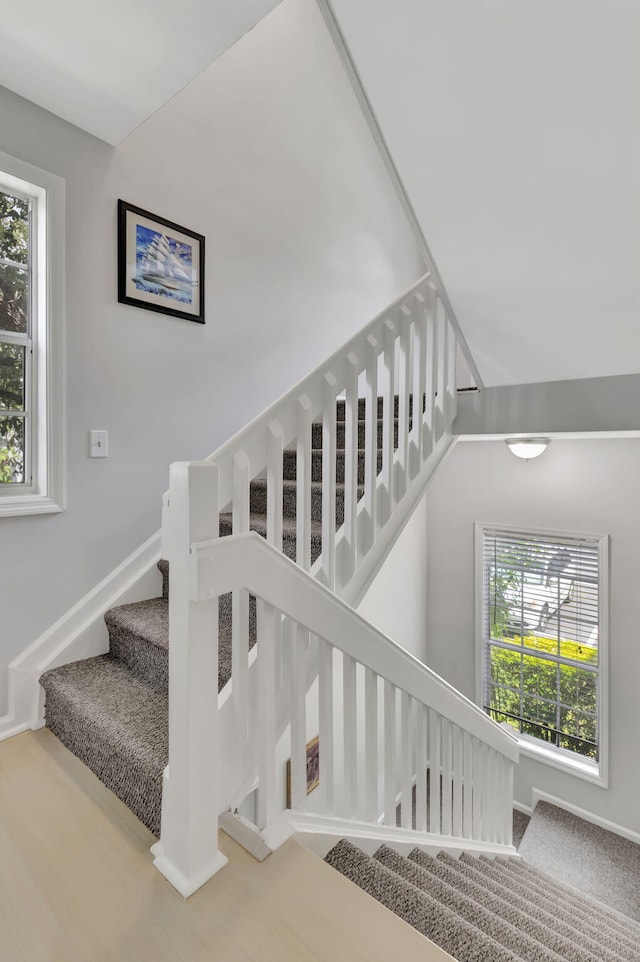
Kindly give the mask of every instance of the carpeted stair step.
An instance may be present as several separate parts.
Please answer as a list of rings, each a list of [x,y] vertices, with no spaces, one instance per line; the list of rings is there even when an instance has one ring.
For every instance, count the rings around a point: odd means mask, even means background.
[[[521,958],[465,920],[458,917],[451,909],[400,876],[377,860],[370,857],[347,841],[342,840],[324,857],[326,861],[361,888],[460,962],[522,962]]]
[[[518,860],[517,866],[510,860],[496,859],[496,868],[507,879],[510,886],[531,893],[538,893],[552,902],[561,898],[570,909],[574,917],[584,928],[599,933],[602,929],[602,918],[606,918],[609,932],[620,944],[625,945],[634,953],[629,957],[635,962],[640,942],[640,927],[636,921],[613,910],[608,906],[578,892],[572,887],[566,886],[531,866],[525,860]],[[593,910],[596,903],[600,911],[597,926],[594,922]]]
[[[563,884],[568,885],[608,905],[640,923],[640,845],[554,805],[541,801],[536,806],[519,849],[527,863]]]
[[[312,449],[322,449],[322,441],[323,427],[322,423],[314,422],[311,426],[311,443]],[[336,449],[345,449],[345,436],[346,426],[344,422],[338,422],[336,428]],[[357,429],[358,441],[358,448],[363,449],[366,445],[366,422],[363,420],[359,420]],[[383,423],[380,419],[377,424],[377,447],[381,449],[383,441]],[[394,419],[394,450],[398,445],[398,419]]]
[[[168,758],[168,707],[166,695],[131,672],[122,662],[106,654],[46,671],[40,680],[46,694],[46,723],[63,744],[87,765],[107,787],[115,793],[155,835],[159,835],[161,810],[162,776]]]
[[[336,407],[337,411],[337,420],[344,420],[346,407],[345,402],[343,399],[337,401]],[[366,399],[359,397],[358,406],[358,419],[364,419],[366,412]],[[382,419],[384,411],[384,397],[377,397],[377,418]],[[398,418],[399,410],[399,397],[397,394],[394,399],[394,417]],[[409,395],[409,415],[412,416],[413,410],[413,395]],[[426,395],[423,393],[422,408],[424,413],[425,407]]]
[[[433,859],[433,869],[429,871],[386,846],[381,846],[373,857],[406,881],[414,885],[451,910],[459,917],[518,957],[531,962],[560,962],[562,956],[521,930],[488,907],[484,900],[478,901],[466,895],[444,875],[445,869]],[[593,962],[583,956],[578,962]]]
[[[110,655],[121,660],[134,675],[166,694],[168,687],[168,601],[163,597],[116,607],[105,613],[105,621],[108,627],[110,643]],[[220,691],[231,677],[231,635],[232,627],[231,594],[220,596],[219,607],[219,650],[218,679]],[[249,644],[251,648],[256,641],[256,598],[250,595],[249,622]],[[168,580],[168,565],[165,573]]]
[[[283,458],[283,476],[285,480],[296,480],[297,474],[297,452],[293,450],[285,450]],[[313,449],[311,453],[311,462],[312,482],[322,482],[322,450]],[[336,450],[336,482],[343,485],[345,478],[345,450]],[[365,449],[359,449],[357,459],[357,484],[364,484],[365,478]],[[377,475],[382,471],[382,451],[377,452]]]
[[[296,560],[296,519],[283,518],[283,553],[292,560]],[[313,564],[321,552],[321,524],[317,522],[311,522],[311,563]],[[256,532],[266,539],[266,518],[262,515],[252,515],[250,519],[250,530]],[[220,537],[232,534],[232,514],[220,514]]]
[[[506,905],[508,912],[518,911],[522,914],[524,930],[539,939],[541,937],[535,933],[547,930],[568,944],[580,948],[600,962],[615,962],[624,957],[604,946],[602,940],[598,941],[588,936],[581,927],[577,928],[574,924],[575,919],[562,900],[551,904],[545,899],[537,898],[534,894],[526,899],[513,891],[508,884],[508,877],[502,883],[490,878],[473,867],[474,858],[468,862],[463,858],[455,858],[446,853],[440,852],[437,859],[472,885],[476,891],[484,892],[495,906],[494,899]],[[424,853],[416,849],[408,857],[424,867]],[[549,939],[546,943],[561,955],[560,943]],[[525,923],[524,918],[531,920]]]
[[[266,479],[258,479],[250,483],[250,513],[257,515],[266,515],[267,509],[267,491],[268,485]],[[283,517],[295,519],[297,511],[297,481],[283,481]],[[322,496],[323,486],[321,482],[310,482],[311,517],[313,521],[322,522]],[[344,523],[344,485],[336,485],[336,529]],[[358,501],[364,494],[364,485],[359,485],[357,489],[357,495]]]
[[[601,919],[594,919],[595,904],[591,900],[579,907],[575,902],[571,890],[565,887],[554,892],[542,884],[534,884],[525,869],[523,873],[513,873],[513,859],[495,860],[482,857],[476,858],[463,852],[461,860],[471,865],[484,875],[491,879],[509,887],[512,892],[543,907],[552,915],[556,912],[558,900],[561,899],[564,906],[571,914],[572,924],[590,938],[601,942],[604,947],[626,959],[630,962],[637,962],[636,955],[627,953],[632,952],[637,953],[637,946],[630,942],[625,934],[615,927],[604,933]]]

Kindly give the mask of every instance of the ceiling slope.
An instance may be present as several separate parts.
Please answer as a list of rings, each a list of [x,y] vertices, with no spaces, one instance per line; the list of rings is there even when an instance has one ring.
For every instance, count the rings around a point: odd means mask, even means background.
[[[405,0],[329,0],[395,165],[435,260],[482,379],[489,386],[636,373],[640,369],[640,5],[633,0]]]
[[[281,1],[277,0],[131,0],[23,0],[4,6],[0,31],[0,84],[114,146],[200,73]]]

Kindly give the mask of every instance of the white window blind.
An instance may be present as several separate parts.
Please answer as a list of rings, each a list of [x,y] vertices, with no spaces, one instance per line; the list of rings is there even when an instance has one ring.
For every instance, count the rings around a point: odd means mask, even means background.
[[[481,591],[481,696],[483,709],[498,722],[506,722],[521,735],[544,742],[548,747],[575,754],[596,763],[600,760],[601,730],[601,557],[605,539],[594,536],[560,535],[481,526],[479,587]]]

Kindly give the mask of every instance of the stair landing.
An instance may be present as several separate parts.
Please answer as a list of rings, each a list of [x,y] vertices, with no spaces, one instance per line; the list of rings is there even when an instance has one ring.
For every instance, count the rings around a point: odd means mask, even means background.
[[[0,904],[1,958],[34,962],[126,962],[185,962],[302,962],[388,962],[397,958],[427,962],[452,962],[449,956],[294,841],[288,842],[261,864],[221,832],[220,846],[230,863],[186,902],[153,867],[149,847],[156,839],[110,791],[46,729],[22,734],[0,743]]]

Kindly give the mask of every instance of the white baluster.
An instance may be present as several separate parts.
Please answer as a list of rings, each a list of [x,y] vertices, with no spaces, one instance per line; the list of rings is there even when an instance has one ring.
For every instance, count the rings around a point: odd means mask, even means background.
[[[446,389],[447,402],[446,405],[446,427],[450,427],[457,414],[457,356],[458,348],[456,335],[448,318],[446,322],[447,334]]]
[[[164,541],[171,572],[169,623],[170,651],[169,700],[169,764],[163,779],[161,840],[153,847],[154,864],[186,898],[227,862],[217,847],[218,699],[218,595],[203,601],[191,600],[191,545],[197,541],[214,539],[219,536],[218,467],[212,463],[183,463],[172,464],[169,505],[166,511],[167,535]]]
[[[384,685],[384,824],[396,826],[396,797],[397,785],[396,762],[397,755],[396,732],[396,687],[390,682],[385,680]]]
[[[358,807],[357,790],[357,701],[356,674],[356,661],[348,655],[344,654],[342,658],[343,668],[343,767],[344,775],[343,798],[343,814],[348,818],[352,818]]]
[[[276,814],[276,728],[275,657],[274,642],[277,622],[279,627],[281,618],[280,613],[270,605],[260,599],[257,603],[258,647],[258,718],[257,733],[259,748],[258,828],[264,829],[272,822]]]
[[[442,720],[440,715],[431,709],[429,709],[429,796],[429,831],[433,834],[441,834],[441,724]]]
[[[362,532],[361,543],[361,552],[364,556],[374,544],[377,528],[377,496],[378,444],[377,438],[378,418],[378,401],[377,372],[380,349],[379,341],[372,335],[368,335],[366,347],[367,354],[365,416],[365,491],[364,495],[365,517],[367,521],[367,530]]]
[[[512,762],[505,759],[506,771],[506,808],[505,819],[506,821],[505,844],[509,845],[513,845],[513,802],[514,780],[514,766]]]
[[[291,807],[295,810],[302,810],[306,804],[306,692],[305,663],[305,630],[291,619],[286,619],[284,627],[284,640],[290,653],[291,713]]]
[[[398,341],[399,354],[398,385],[398,445],[395,469],[395,497],[398,504],[402,499],[407,488],[410,391],[411,359],[411,311],[407,305],[403,305],[399,313],[399,320],[400,334]]]
[[[436,435],[436,397],[438,377],[438,328],[436,307],[437,303],[435,291],[429,284],[426,289],[427,305],[426,344],[426,386],[425,409],[422,448],[422,454],[423,462],[428,457],[434,447]]]
[[[427,711],[426,706],[417,703],[416,708],[416,816],[415,829],[420,832],[427,832],[427,800],[426,783],[427,761]]]
[[[448,719],[442,718],[442,725],[442,835],[451,835],[452,831],[452,785],[453,781],[451,724]]]
[[[442,302],[436,295],[436,307],[435,311],[437,335],[437,387],[435,411],[435,441],[439,440],[444,433],[446,422],[446,373],[447,327]]]
[[[283,507],[283,433],[281,424],[278,420],[274,420],[269,423],[267,434],[267,541],[281,551],[282,547]]]
[[[452,835],[458,838],[462,837],[463,803],[463,749],[462,730],[456,725],[452,725],[451,733],[452,737],[452,776],[453,784]]]
[[[482,791],[483,787],[482,778],[483,773],[482,762],[482,744],[475,736],[472,740],[472,752],[473,790],[472,813],[472,838],[480,841],[483,837],[482,812]]]
[[[482,813],[482,840],[492,842],[493,840],[492,811],[492,806],[493,800],[491,796],[492,788],[490,766],[490,750],[486,743],[482,743],[481,770]]]
[[[463,766],[464,770],[464,791],[463,834],[465,838],[473,838],[472,816],[473,794],[473,760],[472,737],[468,732],[464,732],[463,738],[464,742],[463,746],[464,758]]]
[[[296,515],[296,561],[305,571],[309,571],[311,566],[311,432],[312,410],[311,400],[304,394],[298,398],[298,427],[296,477],[297,508]]]
[[[322,456],[322,581],[330,590],[334,590],[335,586],[336,478],[336,396],[338,391],[337,380],[331,372],[324,375],[323,386],[323,433]]]
[[[378,790],[378,677],[372,670],[365,668],[365,784],[366,788],[364,802],[360,810],[362,819],[377,822],[379,813]]]
[[[403,828],[412,829],[412,782],[414,771],[413,749],[412,698],[402,691],[400,696],[401,708],[401,823]]]
[[[334,751],[333,656],[333,647],[323,639],[319,639],[319,772],[322,806],[324,814],[333,814],[335,805],[334,776]]]
[[[345,544],[342,559],[341,584],[346,584],[353,574],[357,565],[357,473],[358,439],[358,359],[353,352],[348,352],[346,368],[345,433],[344,531],[345,535]]]
[[[409,467],[411,480],[416,477],[422,462],[424,419],[423,408],[426,385],[427,349],[426,308],[425,296],[421,293],[417,293],[414,299],[414,342],[412,387],[413,393],[412,420],[412,426],[410,434]]]
[[[382,500],[379,506],[379,518],[380,526],[385,525],[390,516],[394,502],[394,492],[393,488],[394,474],[394,439],[395,417],[395,347],[397,332],[397,324],[393,319],[387,318],[384,327],[384,353],[383,357],[384,377],[382,393],[383,401],[382,471]]]
[[[248,736],[248,667],[249,645],[249,593],[244,589],[235,589],[232,594],[232,693],[235,717],[235,734],[239,741],[237,751],[242,752]],[[234,535],[249,532],[250,516],[250,491],[251,471],[249,458],[244,450],[240,450],[233,456],[232,467],[232,488],[233,492],[232,511],[232,529]]]

